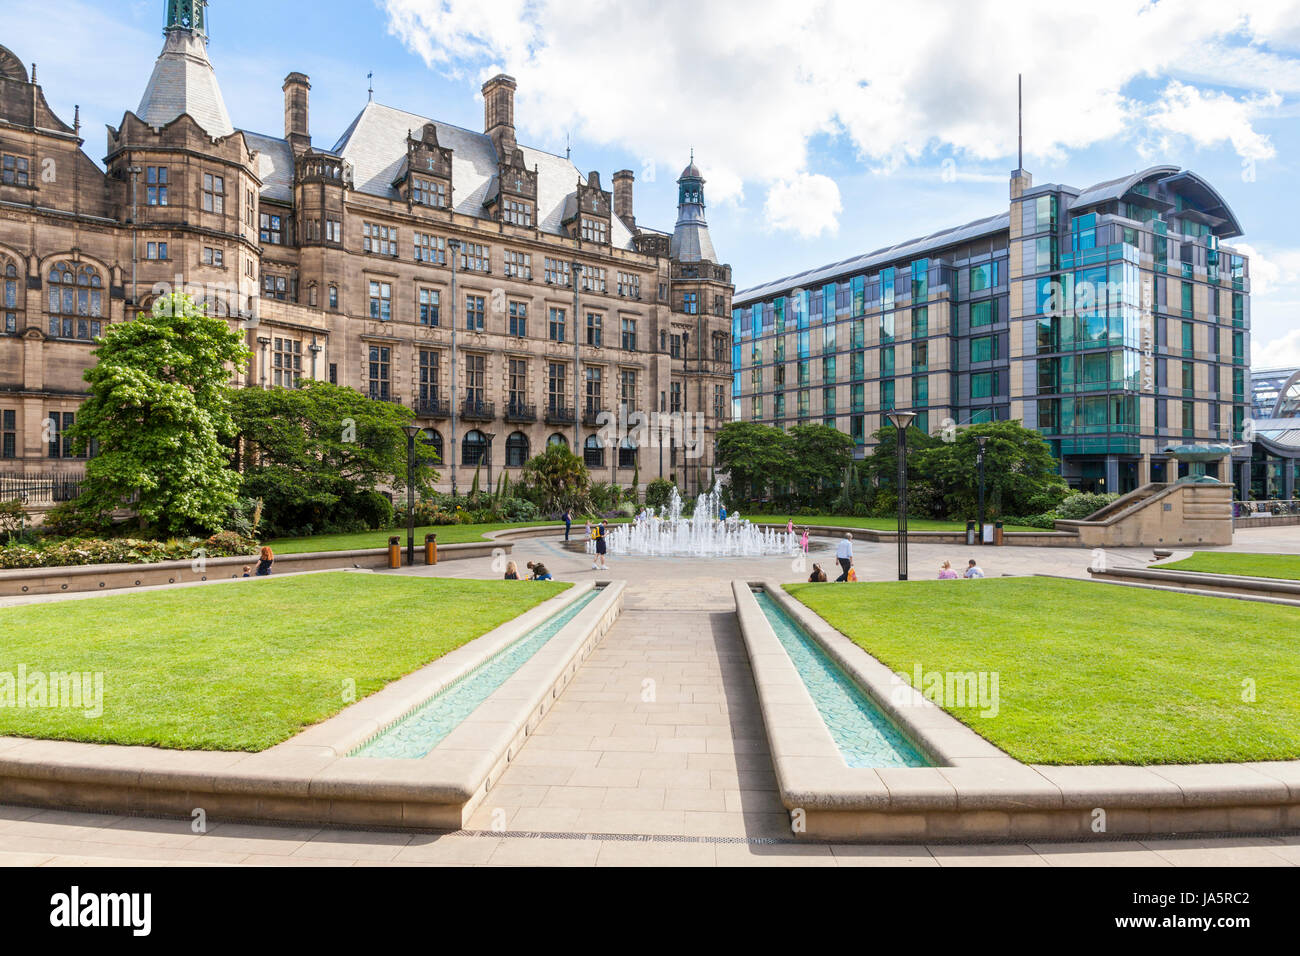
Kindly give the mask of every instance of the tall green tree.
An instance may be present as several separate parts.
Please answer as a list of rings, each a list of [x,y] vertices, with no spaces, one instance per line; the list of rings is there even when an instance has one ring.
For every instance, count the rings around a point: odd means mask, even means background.
[[[242,389],[233,395],[233,416],[238,432],[238,460],[243,472],[242,495],[263,500],[265,520],[271,533],[289,533],[303,529],[379,527],[392,515],[379,489],[399,489],[398,499],[404,503],[408,462],[407,438],[403,427],[414,419],[412,411],[394,403],[373,400],[353,389],[319,381],[305,381],[300,388]],[[417,494],[428,490],[438,475],[431,465],[437,457],[431,444],[417,444],[415,479]]]
[[[861,462],[861,473],[866,483],[883,488],[893,488],[897,483],[897,429],[892,425],[885,425],[872,434],[873,452]],[[914,426],[909,426],[906,431],[907,458],[907,474],[909,483],[918,481],[925,477],[920,466],[924,452],[942,443],[940,439],[932,436]]]
[[[792,477],[792,440],[790,435],[778,428],[752,422],[736,421],[725,424],[719,431],[717,441],[717,466],[729,475],[727,495],[730,504],[736,507],[745,502],[765,497],[768,492],[785,487]]]
[[[232,370],[242,368],[251,357],[240,332],[232,329],[226,319],[209,315],[186,294],[169,294],[156,299],[151,312],[143,312],[130,322],[108,325],[94,352],[98,363],[84,373],[91,394],[80,410],[69,436],[80,453],[94,447],[97,454],[88,461],[81,494],[68,510],[79,520],[104,526],[118,508],[133,507],[141,527],[171,534],[219,530],[238,493],[239,477],[231,468],[226,443],[236,432],[230,408]]]
[[[826,424],[797,425],[790,429],[791,476],[797,493],[806,503],[830,490],[838,489],[852,460],[853,441],[850,436]]]
[[[952,442],[938,441],[917,455],[917,469],[934,484],[949,517],[976,517],[978,493],[977,436],[987,437],[985,459],[985,502],[988,517],[1036,515],[1052,510],[1068,493],[1068,486],[1059,474],[1059,465],[1039,432],[1023,427],[1019,421],[1010,420],[976,424],[959,430]]]

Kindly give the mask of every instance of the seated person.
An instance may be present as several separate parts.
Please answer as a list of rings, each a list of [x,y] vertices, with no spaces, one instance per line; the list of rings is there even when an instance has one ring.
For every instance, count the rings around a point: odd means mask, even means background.
[[[964,572],[964,577],[968,579],[981,578],[986,577],[983,571],[978,565],[976,559],[970,559],[967,567]]]
[[[519,577],[516,562],[511,561],[507,564],[504,576],[504,580],[519,580]]]
[[[542,562],[527,562],[526,567],[531,573],[530,580],[552,580],[552,575]]]
[[[809,578],[809,582],[826,582],[828,577],[819,564],[814,564],[812,572]]]

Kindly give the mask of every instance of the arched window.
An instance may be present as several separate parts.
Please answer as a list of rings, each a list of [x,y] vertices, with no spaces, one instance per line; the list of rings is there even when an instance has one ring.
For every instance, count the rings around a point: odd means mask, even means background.
[[[598,436],[592,435],[584,441],[584,462],[590,468],[596,468],[603,467],[604,461],[604,447]]]
[[[51,336],[69,338],[90,339],[99,336],[101,327],[103,282],[94,267],[84,264],[61,262],[53,266],[48,274],[49,330]]]
[[[621,469],[633,469],[636,465],[636,445],[632,442],[630,438],[625,438],[620,444],[618,452],[618,467]]]
[[[508,436],[506,444],[506,467],[523,467],[529,456],[529,443],[527,437],[521,432],[517,431]]]
[[[337,286],[331,284],[328,289],[328,304],[330,309],[335,310],[338,308],[338,291]]]
[[[308,305],[311,307],[316,307],[318,303],[317,298],[317,285],[313,282],[308,285]]]
[[[560,433],[552,433],[547,440],[547,446],[559,445],[568,448],[568,442],[566,437]]]
[[[4,259],[3,297],[0,303],[3,307],[3,320],[0,324],[0,332],[13,334],[17,332],[17,320],[16,315],[19,285],[17,268],[14,263]]]
[[[424,429],[420,438],[420,442],[423,447],[422,463],[431,466],[436,466],[444,462],[444,445],[443,438],[437,430],[431,429]]]
[[[462,441],[461,464],[468,467],[474,467],[484,460],[488,446],[485,435],[480,431],[475,429],[466,433]]]

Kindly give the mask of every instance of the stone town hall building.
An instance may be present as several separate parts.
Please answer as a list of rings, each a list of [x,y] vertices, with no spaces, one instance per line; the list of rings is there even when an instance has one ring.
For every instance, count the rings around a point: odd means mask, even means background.
[[[255,358],[240,385],[291,388],[304,379],[328,380],[412,408],[443,461],[441,487],[450,487],[453,451],[459,488],[466,490],[475,467],[516,470],[550,441],[577,445],[597,479],[629,485],[636,464],[642,481],[661,475],[693,489],[709,480],[715,432],[729,412],[731,271],[714,252],[704,215],[703,178],[693,161],[679,177],[679,218],[671,234],[637,224],[633,207],[633,172],[618,170],[608,191],[596,171],[582,176],[570,160],[516,142],[513,106],[516,81],[501,74],[484,83],[485,130],[470,131],[369,101],[331,149],[313,143],[309,122],[309,77],[293,71],[285,79],[283,137],[234,128],[207,53],[205,0],[168,0],[163,48],[138,107],[109,132],[103,171],[82,149],[79,118],[70,127],[50,110],[35,77],[11,51],[0,49],[0,476],[75,473],[83,469],[61,431],[75,420],[96,336],[179,283],[242,328]],[[655,447],[605,446],[596,438],[598,413],[619,410],[703,415],[702,456],[687,456],[676,440]]]

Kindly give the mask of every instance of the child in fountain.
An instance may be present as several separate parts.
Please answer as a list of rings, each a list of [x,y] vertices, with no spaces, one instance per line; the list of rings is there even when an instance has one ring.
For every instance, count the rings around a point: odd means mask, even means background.
[[[804,554],[807,554],[809,550],[809,534],[808,529],[806,526],[803,530],[800,540],[800,545]]]
[[[595,542],[596,560],[593,564],[593,570],[607,570],[607,566],[606,554],[607,548],[606,537],[608,528],[605,519],[602,518],[595,531]]]

